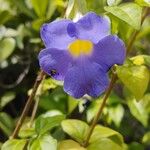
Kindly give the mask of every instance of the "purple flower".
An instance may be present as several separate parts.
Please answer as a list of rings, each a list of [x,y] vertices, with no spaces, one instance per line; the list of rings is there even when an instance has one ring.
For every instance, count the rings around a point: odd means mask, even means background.
[[[55,79],[64,81],[64,91],[75,98],[79,98],[86,94],[87,94],[93,97],[96,97],[103,93],[106,89],[108,87],[109,81],[107,73],[111,67],[115,64],[123,64],[125,56],[125,47],[123,42],[115,35],[110,35],[110,23],[105,17],[99,16],[92,12],[89,12],[78,21],[73,23],[71,20],[64,19],[59,21],[55,21],[47,24],[44,24],[41,29],[41,37],[45,44],[46,48],[40,52],[39,57],[40,66],[44,71]]]

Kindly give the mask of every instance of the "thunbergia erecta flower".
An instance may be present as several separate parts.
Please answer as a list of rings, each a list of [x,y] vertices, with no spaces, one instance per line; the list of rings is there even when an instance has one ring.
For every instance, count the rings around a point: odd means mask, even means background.
[[[123,42],[115,35],[110,35],[110,22],[105,17],[99,16],[92,12],[89,12],[79,20],[77,22],[73,22],[70,20],[65,19],[49,23],[42,26],[41,31],[41,37],[45,44],[46,48],[40,52],[39,56],[39,60],[40,66],[44,71],[55,79],[64,81],[64,91],[70,95],[76,98],[80,98],[84,95],[87,94],[93,97],[96,97],[103,93],[106,89],[108,87],[109,81],[107,73],[111,67],[115,64],[123,64],[125,56],[125,47]]]

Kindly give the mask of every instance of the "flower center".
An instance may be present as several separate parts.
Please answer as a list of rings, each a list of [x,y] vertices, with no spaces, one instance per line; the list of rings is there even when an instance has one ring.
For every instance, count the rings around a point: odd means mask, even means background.
[[[85,40],[76,40],[70,44],[68,48],[70,53],[71,53],[71,55],[75,57],[79,57],[81,55],[87,55],[91,54],[91,53],[93,49],[93,45],[91,41]]]

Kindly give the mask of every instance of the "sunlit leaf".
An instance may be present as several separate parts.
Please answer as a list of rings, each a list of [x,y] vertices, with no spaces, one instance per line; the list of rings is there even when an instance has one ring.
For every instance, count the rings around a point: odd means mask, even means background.
[[[86,148],[80,146],[80,144],[72,140],[63,140],[65,141],[61,141],[58,145],[58,150],[86,150]]]
[[[144,135],[142,141],[143,143],[148,144],[150,143],[150,131],[145,134]]]
[[[3,112],[1,112],[0,115],[0,129],[8,136],[10,136],[11,133],[14,125],[14,122],[12,118],[7,114]]]
[[[135,65],[145,65],[149,67],[150,67],[150,56],[148,55],[138,55],[136,56],[131,58],[131,59]]]
[[[0,109],[2,109],[4,107],[15,98],[15,93],[11,92],[8,92],[6,93],[1,97],[0,102]]]
[[[42,136],[32,141],[31,146],[30,144],[29,150],[57,150],[57,140],[56,140],[52,137],[49,135],[45,135],[43,136]]]
[[[87,9],[86,0],[81,0],[83,1],[79,0],[69,0],[67,9],[66,10],[66,18],[77,19],[79,18],[77,17],[79,17],[87,12]]]
[[[41,26],[42,26],[42,24],[46,21],[45,18],[39,18],[35,20],[32,22],[32,25],[33,29],[39,31]]]
[[[115,138],[115,139],[118,143],[120,145],[124,144],[123,143],[123,138],[121,134],[109,128],[103,126],[97,125],[94,130],[91,137],[89,142],[92,143],[93,143],[101,139],[105,138],[109,138],[114,137],[111,139]]]
[[[34,128],[32,126],[31,128],[30,122],[26,122],[28,123],[24,123],[21,128],[18,134],[19,137],[22,138],[26,138],[34,136],[36,133]]]
[[[122,147],[118,144],[111,140],[107,138],[103,138],[101,139],[96,141],[90,144],[87,148],[87,150],[122,150]]]
[[[0,61],[2,61],[6,59],[8,58],[6,57],[9,57],[12,53],[14,51],[15,45],[15,40],[12,38],[6,38],[0,41]]]
[[[62,122],[61,124],[64,131],[65,132],[72,137],[72,138],[81,143],[83,142],[87,134],[89,128],[87,124],[85,122],[78,120],[73,119],[70,119],[66,120],[62,121]]]
[[[124,114],[124,110],[123,106],[119,104],[120,105],[117,105],[113,107],[109,107],[108,110],[109,116],[113,122],[114,122],[116,126],[120,126],[120,124],[122,120]]]
[[[1,150],[24,150],[25,145],[27,141],[26,139],[11,139],[13,140],[9,140],[4,143]]]
[[[143,6],[150,7],[150,1],[148,0],[135,0],[135,2],[141,6]]]
[[[140,29],[141,23],[142,8],[138,5],[134,3],[124,3],[126,4],[122,4],[118,6],[111,6],[105,7],[105,10],[110,13],[122,20],[126,22],[126,23],[130,25],[134,28],[138,30]]]
[[[133,65],[129,66],[122,66],[117,68],[117,73],[119,78],[124,84],[133,94],[136,98],[138,100],[140,100],[143,96],[145,92],[147,89],[149,81],[150,75],[149,70],[144,66],[136,66]]]
[[[48,131],[49,131],[53,128],[60,125],[61,121],[65,119],[64,115],[57,115],[55,116],[49,117],[45,117],[41,116],[36,120],[35,125],[35,129],[37,133],[41,135],[47,132]]]
[[[33,7],[38,16],[41,17],[45,16],[47,7],[49,2],[49,0],[31,0],[32,4]]]
[[[145,126],[149,125],[148,124],[148,117],[149,117],[148,113],[145,109],[143,104],[142,104],[140,100],[140,102],[136,102],[136,100],[131,98],[132,99],[128,99],[128,104],[130,111],[134,117],[138,120]]]
[[[119,4],[122,0],[107,0],[107,4],[110,6],[114,6]]]

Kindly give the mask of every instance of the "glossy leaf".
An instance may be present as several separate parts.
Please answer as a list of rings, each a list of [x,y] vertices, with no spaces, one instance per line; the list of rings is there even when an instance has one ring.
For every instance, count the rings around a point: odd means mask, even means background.
[[[135,0],[135,2],[141,6],[143,6],[150,7],[150,1],[148,0]]]
[[[32,141],[31,145],[29,146],[29,150],[57,150],[57,140],[56,140],[52,137],[49,135],[45,135],[43,136],[42,136]]]
[[[86,0],[81,0],[83,1],[79,0],[69,0],[68,5],[66,12],[66,18],[76,19],[75,20],[77,19],[87,12],[87,9]]]
[[[111,138],[112,137],[116,139],[118,143],[118,145],[122,145],[123,143],[123,138],[121,134],[109,128],[103,126],[97,125],[94,130],[91,137],[89,142],[92,143],[93,143],[101,139],[106,138]]]
[[[134,28],[138,30],[140,29],[141,23],[142,8],[138,5],[134,3],[124,3],[126,4],[122,4],[118,6],[111,6],[105,7],[105,10],[110,13],[122,20],[126,22],[128,24]]]
[[[0,41],[0,61],[2,61],[6,59],[11,55],[15,48],[15,40],[12,38],[6,38]]]
[[[64,115],[55,115],[57,116],[49,117],[43,117],[41,116],[36,120],[35,125],[35,129],[37,133],[41,135],[47,132],[48,131],[49,131],[53,128],[60,125],[61,121],[65,119]]]
[[[142,141],[143,143],[148,144],[150,143],[150,131],[145,134],[144,135]]]
[[[70,119],[66,120],[62,121],[62,122],[61,124],[64,131],[65,132],[74,139],[80,143],[82,143],[84,140],[87,134],[89,128],[87,124],[84,122],[79,120],[73,119]]]
[[[21,128],[18,134],[19,137],[22,138],[28,138],[33,136],[36,135],[35,129],[32,127],[31,126],[30,122],[26,122],[28,123],[24,123]]]
[[[26,139],[11,139],[13,140],[9,140],[4,143],[1,150],[24,150],[25,145],[27,141]]]
[[[47,7],[49,2],[49,0],[31,0],[32,4],[33,7],[36,13],[39,17],[41,17],[45,16]]]
[[[86,150],[86,148],[80,146],[80,144],[72,140],[63,140],[65,141],[61,141],[58,145],[58,150]]]
[[[122,0],[107,0],[107,4],[110,6],[114,6],[119,4]]]
[[[111,140],[107,138],[103,138],[101,139],[96,141],[90,144],[87,148],[87,150],[122,150],[123,148],[118,144]]]
[[[110,116],[111,120],[115,123],[115,125],[119,127],[122,120],[124,114],[124,110],[123,106],[119,104],[119,105],[113,107],[109,107],[108,110],[109,118]]]
[[[14,121],[13,120],[7,113],[1,112],[0,113],[0,128],[4,134],[7,134],[5,135],[10,136],[11,133],[14,125]]]
[[[119,78],[124,84],[132,93],[136,98],[138,100],[140,100],[143,96],[145,92],[147,89],[149,81],[150,75],[149,70],[144,66],[136,66],[133,65],[129,66],[122,66],[117,68],[117,73]]]
[[[148,124],[148,117],[149,117],[148,113],[145,109],[143,104],[142,104],[140,100],[140,102],[136,102],[136,100],[131,98],[132,99],[128,99],[128,104],[130,111],[134,117],[138,120],[145,126],[149,125]]]
[[[15,98],[15,93],[11,92],[8,92],[6,93],[1,97],[0,102],[0,109],[2,109],[4,107]]]

